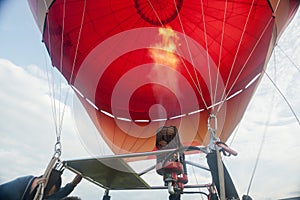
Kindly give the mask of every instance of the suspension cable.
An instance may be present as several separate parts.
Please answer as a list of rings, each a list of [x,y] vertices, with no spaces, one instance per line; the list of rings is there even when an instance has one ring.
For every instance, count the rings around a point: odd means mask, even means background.
[[[281,51],[288,59],[291,63],[297,70],[299,73],[300,71],[300,69],[297,65],[284,51],[280,46],[281,45],[277,44],[276,47],[278,47]]]
[[[183,59],[181,56],[179,56],[179,58],[181,61],[186,70],[189,75],[190,78],[197,90],[198,94],[199,94],[204,105],[207,111],[208,111],[208,107],[206,103],[203,95],[201,89],[198,77],[194,64],[193,57],[192,57],[190,48],[185,34],[184,33],[184,37],[185,41],[193,67],[195,75],[197,80],[195,81],[191,73],[188,69],[188,68]],[[154,7],[150,0],[148,0],[148,2],[154,13],[160,23],[161,26],[164,27],[166,27],[165,26],[160,18],[160,17]],[[181,25],[182,32],[185,33],[181,18],[180,19],[180,14],[176,6],[176,1],[174,0],[174,3],[178,17],[179,21]],[[181,55],[179,53],[177,49],[175,51],[177,55]]]
[[[281,0],[279,0],[276,5],[275,9],[274,9],[273,13],[274,15],[277,11],[278,7],[281,2]]]
[[[71,73],[70,77],[69,84],[71,84],[73,78],[75,66],[77,58],[78,52],[78,50],[80,42],[83,26],[84,21],[85,17],[86,9],[86,0],[84,0],[84,4],[82,13],[80,26],[78,35],[76,47],[75,52],[74,58],[73,60]]]
[[[253,180],[255,175],[258,164],[258,162],[259,162],[263,147],[265,143],[266,134],[269,123],[270,122],[271,114],[273,111],[274,106],[272,106],[270,112],[268,112],[268,117],[265,124],[265,128],[263,134],[262,141],[261,141],[259,149],[257,155],[255,163],[251,176],[248,186],[246,195],[249,196],[250,189],[252,185]],[[274,98],[274,93],[272,92],[271,104],[269,105],[275,105],[273,104]],[[275,69],[276,71],[276,67],[275,65]],[[274,57],[275,59],[275,56]]]
[[[47,73],[47,76],[49,89],[51,97],[52,112],[53,116],[55,129],[56,137],[56,138],[60,138],[61,135],[64,116],[65,111],[69,92],[69,90],[67,90],[64,101],[63,102],[63,108],[61,108],[60,102],[56,102],[56,98],[55,83],[56,85],[54,70],[51,70],[52,73],[50,78],[48,71],[46,69]],[[66,0],[64,0],[62,15],[63,15],[62,28],[61,36],[60,55],[60,59],[59,70],[62,71],[63,65],[63,59],[64,29],[64,24],[65,14]],[[48,47],[49,52],[51,55],[52,49],[51,45],[50,28],[50,23],[49,18],[48,16],[46,20],[47,22],[47,29],[44,31],[47,31],[48,39],[47,37]],[[57,97],[59,101],[61,101],[63,97],[62,96],[62,80],[60,75],[58,84],[59,88],[58,93],[59,93]],[[45,7],[46,11],[47,10],[49,8]],[[45,6],[47,6],[46,3]]]
[[[51,72],[52,72],[52,80],[50,77],[48,69],[47,70],[48,63],[46,60],[46,54],[44,54],[45,56],[45,64],[46,62],[45,69],[49,90],[50,92],[50,97],[52,113],[53,117],[56,136],[56,138],[57,142],[56,142],[54,150],[54,154],[51,159],[46,168],[41,178],[37,183],[38,184],[37,189],[37,191],[34,197],[34,200],[42,200],[44,196],[44,190],[47,185],[51,172],[54,166],[60,159],[61,152],[60,133],[61,132],[58,124],[60,120],[59,119],[60,117],[57,118],[57,108],[55,98],[55,85],[53,69]],[[48,25],[47,32],[48,36],[47,40],[49,45],[48,48],[49,48],[49,52],[51,52],[50,32],[50,28],[49,17],[46,17],[46,22]],[[48,5],[46,1],[44,0],[43,5],[45,10],[48,10]]]
[[[223,44],[225,33],[225,26],[227,10],[228,5],[228,1],[226,0],[225,3],[224,16],[223,14],[222,30],[221,39],[219,53],[218,64],[217,68],[217,72],[215,88],[215,92],[213,101],[212,105],[213,104],[217,102],[217,95],[218,85],[220,73],[221,62],[222,54]]]
[[[264,145],[266,134],[266,129],[268,128],[265,128],[265,131],[264,131],[262,140],[258,151],[254,167],[252,173],[249,183],[247,190],[247,195],[248,197],[249,193],[253,180],[253,179],[255,175],[259,160],[260,160],[261,153]]]
[[[181,19],[180,14],[176,6],[175,6],[177,14],[178,14],[178,18],[180,23],[181,29],[183,33],[186,45],[187,45],[188,52],[190,57],[193,68],[194,74],[196,78],[196,82],[193,78],[185,63],[181,57],[180,56],[181,61],[188,73],[196,88],[198,92],[207,111],[208,111],[208,106],[203,96],[202,92],[201,87],[198,76],[194,61],[193,57],[192,56],[191,50],[188,42],[187,37],[185,33],[184,27]],[[205,50],[207,51],[207,55],[208,69],[210,71],[208,53],[208,48]],[[205,38],[207,38],[206,31],[205,33]],[[204,11],[202,11],[202,16],[204,15]],[[176,1],[174,0],[174,4],[176,5]],[[204,23],[204,27],[205,25],[205,21],[203,21]],[[203,16],[203,20],[205,20],[204,18]],[[177,48],[176,51],[177,52],[178,52]],[[202,1],[200,2],[203,4]],[[203,7],[203,5],[201,6]]]
[[[55,126],[55,127],[57,138],[61,138],[60,137],[62,130],[63,121],[66,108],[66,106],[69,94],[70,88],[66,91],[65,97],[63,101],[63,107],[61,110],[61,106],[62,105],[58,104],[58,109],[57,107],[55,99],[56,94],[54,89],[55,87],[54,78],[52,80],[52,86],[50,90],[52,95],[51,102],[52,100],[52,109]],[[64,52],[63,54],[64,46],[64,36],[65,22],[66,4],[66,0],[64,0],[62,18],[62,28],[61,35],[60,56],[60,61],[59,70],[62,71],[63,67],[63,58]],[[71,81],[72,79],[75,66],[76,56],[77,58],[78,49],[80,38],[83,22],[86,5],[86,0],[84,3],[84,7],[83,16],[81,22],[80,31],[76,47],[76,50],[73,62],[70,79]],[[48,32],[48,38],[49,52],[52,52],[51,44],[50,31],[50,27],[49,18],[47,18],[47,22],[48,26],[47,30]],[[62,82],[60,78],[59,81],[59,100],[62,100]],[[52,73],[52,77],[55,77],[54,76]],[[49,77],[48,80],[50,79]]]
[[[50,97],[52,113],[54,122],[55,132],[58,133],[58,126],[57,122],[58,122],[57,118],[56,109],[55,92],[54,87],[55,89],[54,77],[54,73],[52,69],[51,73],[52,72],[51,78],[52,77],[51,81],[50,78],[47,68],[46,70],[47,74],[48,85],[50,93]],[[50,34],[50,27],[49,17],[47,17],[46,20],[48,25],[47,28],[47,36],[48,36],[47,40],[48,44],[48,48],[49,52],[52,52],[52,48]],[[45,10],[48,10],[48,8],[46,3],[44,0]],[[49,68],[51,69],[50,66]]]
[[[203,0],[201,0],[201,6],[202,18],[203,24],[204,36],[206,52],[208,72],[209,78],[209,80],[210,84],[209,82],[210,94],[210,98],[213,100],[212,82],[211,73],[210,67],[211,69],[210,63],[208,47],[208,40],[207,35],[206,24],[204,12]],[[212,110],[214,110],[214,107],[212,107]],[[212,106],[214,103],[215,102],[212,102]]]
[[[221,103],[218,108],[217,112],[218,114],[221,109],[222,105],[225,103],[228,96],[232,90],[235,84],[239,78],[246,66],[246,65],[250,59],[253,53],[257,46],[258,46],[259,42],[267,29],[267,28],[273,19],[274,18],[270,18],[264,29],[261,34],[258,40],[252,49],[248,57],[238,74],[235,79],[233,83],[226,94],[226,89],[224,91],[221,99],[224,99],[221,102]],[[229,78],[226,84],[225,88],[227,87],[229,80]],[[224,96],[225,94],[225,98]]]
[[[265,75],[266,75],[273,85],[284,100],[288,106],[290,110],[294,116],[300,126],[300,121],[292,106],[282,92],[276,84],[271,78],[265,70],[263,71]]]
[[[253,180],[257,169],[258,163],[260,159],[261,154],[263,149],[264,143],[265,145],[266,134],[271,117],[272,111],[273,113],[274,106],[272,106],[270,112],[268,112],[268,116],[266,121],[265,123],[265,127],[263,132],[263,136],[260,144],[259,149],[257,153],[256,159],[253,170],[252,171],[251,177],[249,182],[246,195],[249,196],[250,189],[252,185]],[[276,52],[274,51],[273,57],[274,61],[275,79],[276,81],[277,68],[276,63]],[[271,92],[272,96],[271,100],[270,105],[274,105],[274,96],[275,98],[274,92]],[[274,88],[273,89],[274,91]]]
[[[62,73],[63,67],[64,47],[64,33],[65,27],[66,9],[66,0],[64,0],[63,4],[62,19],[62,27],[61,36],[60,55],[60,63],[59,68]],[[59,140],[61,134],[63,121],[65,109],[66,107],[66,102],[68,98],[68,92],[69,94],[68,90],[67,93],[65,96],[64,104],[62,110],[61,109],[61,105],[59,102],[58,109],[58,116],[59,114],[58,121],[58,129],[56,135],[57,133],[57,140]],[[62,100],[62,80],[60,77],[59,82],[59,99]]]
[[[180,14],[176,5],[176,1],[174,0],[174,6],[175,6],[178,17],[179,23],[180,21],[181,30],[182,30],[185,41],[186,46],[187,44],[187,49],[189,54],[190,60],[191,58],[191,63],[193,67],[194,74],[196,78],[196,81],[194,80],[187,67],[185,63],[181,57],[180,55],[180,59],[185,68],[189,74],[189,75],[195,86],[203,102],[206,109],[207,111],[208,109],[208,107],[203,96],[200,83],[199,80],[198,74],[195,65],[194,60],[192,56],[191,50],[188,42],[187,37],[185,33],[184,27],[181,19]],[[178,52],[177,48],[176,51],[177,52]],[[208,57],[207,58],[209,61]],[[202,14],[203,16],[203,13]]]
[[[246,30],[250,16],[251,13],[254,5],[254,0],[252,0],[251,6],[246,19],[242,32],[238,45],[237,49],[235,53],[234,59],[232,63],[228,77],[225,85],[224,90],[221,99],[221,101],[224,97],[224,100],[220,105],[217,110],[217,114],[218,113],[226,99],[230,91],[226,95],[226,89],[229,83],[229,81],[231,77],[233,69],[237,59],[238,54],[240,50],[242,42],[243,41]],[[235,79],[237,80],[237,79],[239,76]],[[243,67],[244,68],[245,64]],[[255,46],[256,48],[256,45]],[[253,50],[252,51],[253,53]]]

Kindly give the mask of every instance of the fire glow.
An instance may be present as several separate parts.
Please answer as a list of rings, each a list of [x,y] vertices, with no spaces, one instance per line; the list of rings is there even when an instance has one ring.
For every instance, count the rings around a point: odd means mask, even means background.
[[[155,44],[153,49],[149,49],[150,55],[151,57],[154,61],[156,63],[162,64],[173,68],[176,69],[178,65],[179,61],[178,57],[176,56],[174,52],[176,52],[176,43],[178,39],[178,38],[175,32],[169,27],[165,28],[159,28],[159,34],[162,38],[162,39],[161,43],[159,43]]]

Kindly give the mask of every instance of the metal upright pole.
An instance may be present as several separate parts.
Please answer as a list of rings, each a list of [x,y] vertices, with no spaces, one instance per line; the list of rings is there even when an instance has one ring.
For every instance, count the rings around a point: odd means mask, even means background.
[[[219,151],[218,152],[218,147],[216,144],[216,143],[218,140],[217,136],[216,138],[217,123],[217,119],[215,115],[211,114],[210,113],[210,117],[208,119],[208,130],[210,133],[210,142],[209,146],[211,149],[216,151],[217,157],[218,176],[219,177],[220,193],[219,195],[221,200],[226,200],[225,189],[224,171],[223,166],[221,155]]]
[[[225,185],[224,174],[224,170],[221,156],[220,152],[216,149],[217,159],[218,172],[219,176],[220,193],[220,199],[222,200],[226,200],[225,191]],[[217,146],[216,147],[217,149]]]

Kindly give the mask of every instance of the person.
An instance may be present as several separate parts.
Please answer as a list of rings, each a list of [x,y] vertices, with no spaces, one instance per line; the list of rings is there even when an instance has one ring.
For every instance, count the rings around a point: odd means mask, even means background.
[[[71,182],[67,184],[62,188],[61,188],[57,191],[56,192],[51,194],[47,196],[46,196],[45,200],[59,200],[63,198],[68,196],[80,182],[82,180],[82,176],[80,175],[76,175],[72,181],[73,182]]]
[[[17,178],[9,182],[0,185],[0,200],[31,200],[34,198],[37,191],[39,182],[43,181],[42,176],[37,177],[30,175],[29,176],[25,176]],[[81,180],[83,178],[79,175],[76,175],[72,182],[67,184],[65,187],[61,188],[61,172],[53,169],[49,177],[48,182],[44,190],[44,199],[49,200],[58,200],[67,196],[70,194]]]

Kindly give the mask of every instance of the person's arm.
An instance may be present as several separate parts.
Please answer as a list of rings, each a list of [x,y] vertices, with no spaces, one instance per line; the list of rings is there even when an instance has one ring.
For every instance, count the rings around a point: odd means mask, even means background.
[[[59,200],[69,195],[74,189],[77,185],[82,179],[82,176],[80,175],[76,175],[72,182],[65,185],[67,186],[64,187],[59,189],[57,192],[50,196],[45,198],[47,200]]]
[[[82,179],[82,176],[78,174],[74,177],[74,178],[72,182],[71,182],[74,186],[75,187],[79,184]]]

